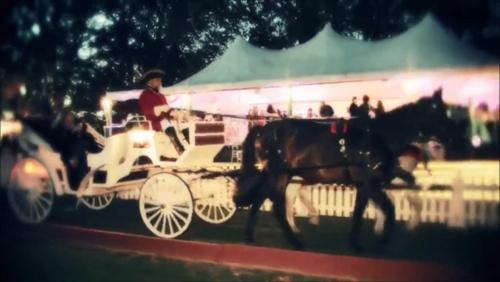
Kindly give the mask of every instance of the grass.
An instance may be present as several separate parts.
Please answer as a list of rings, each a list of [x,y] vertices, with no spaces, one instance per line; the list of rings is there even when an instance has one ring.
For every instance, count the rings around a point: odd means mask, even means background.
[[[2,259],[2,273],[0,277],[0,281],[14,281],[18,282],[25,281],[49,281],[53,282],[60,281],[313,281],[330,281],[325,279],[306,277],[284,273],[250,270],[220,266],[212,264],[194,263],[163,259],[152,256],[120,252],[113,252],[97,249],[69,245],[65,243],[22,237],[16,237],[8,242],[2,241],[7,244],[3,246]]]
[[[397,232],[389,245],[383,246],[378,243],[378,237],[373,234],[373,222],[367,220],[363,226],[361,239],[367,250],[364,254],[354,253],[347,244],[349,231],[351,226],[350,219],[342,218],[322,217],[319,227],[308,225],[305,219],[297,218],[297,224],[302,230],[302,239],[306,244],[306,251],[356,256],[392,259],[399,259],[435,262],[453,266],[468,270],[482,278],[500,281],[500,272],[497,266],[500,262],[500,229],[485,229],[479,228],[467,230],[450,230],[445,225],[437,224],[424,224],[412,231],[408,231],[398,224]],[[54,212],[50,222],[146,235],[151,235],[140,219],[137,202],[131,201],[117,201],[103,211],[93,211],[81,208],[75,211]],[[234,217],[222,225],[211,225],[200,220],[195,217],[190,227],[179,239],[229,243],[243,243],[243,228],[246,218],[244,211],[238,211]],[[256,231],[256,245],[283,248],[291,248],[284,239],[276,222],[269,213],[261,213]],[[85,261],[93,255],[82,252]],[[4,222],[8,225],[16,225],[11,219]],[[155,271],[151,270],[151,277],[161,278],[155,275]],[[95,268],[103,268],[99,264],[95,264]]]

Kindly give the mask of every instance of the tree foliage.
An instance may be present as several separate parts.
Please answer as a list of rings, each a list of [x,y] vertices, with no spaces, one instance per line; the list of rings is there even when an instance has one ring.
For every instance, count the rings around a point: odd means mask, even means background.
[[[136,82],[141,73],[148,68],[157,67],[167,71],[166,84],[170,85],[184,79],[197,72],[216,58],[236,36],[241,36],[255,45],[274,49],[288,48],[309,40],[327,23],[331,23],[334,29],[343,35],[361,40],[378,40],[397,35],[416,23],[427,12],[433,12],[460,36],[480,46],[497,50],[499,31],[496,24],[500,18],[500,4],[491,0],[444,0],[440,1],[424,0],[272,0],[168,0],[133,1],[121,0],[111,1],[89,0],[84,1],[68,0],[36,0],[32,1],[5,1],[1,2],[2,24],[0,28],[0,62],[3,69],[20,72],[26,76],[29,97],[43,100],[53,95],[65,95],[71,98],[75,109],[95,109],[98,105],[98,97],[108,90],[129,89],[137,86]]]

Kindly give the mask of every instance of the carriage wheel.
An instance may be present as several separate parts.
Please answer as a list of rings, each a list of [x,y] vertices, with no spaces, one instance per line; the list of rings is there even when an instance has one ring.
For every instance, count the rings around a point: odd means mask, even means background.
[[[94,210],[101,210],[110,205],[115,196],[115,193],[107,193],[107,194],[92,196],[83,196],[79,198],[78,203],[83,203],[87,207]],[[98,170],[104,166],[99,166],[98,168],[93,170],[86,175],[80,184],[79,191],[77,191],[77,194],[82,190],[88,189],[91,184],[92,186],[92,179],[94,175]]]
[[[192,220],[193,210],[193,201],[191,193],[187,184],[180,178],[172,173],[161,172],[148,178],[142,186],[139,201],[139,205],[141,217],[144,223],[151,232],[160,237],[165,238],[174,238],[182,234],[189,226]]]
[[[225,222],[231,218],[236,212],[236,208],[232,199],[235,187],[235,180],[228,178],[217,178],[210,180],[203,180],[201,183],[201,187],[199,187],[200,195],[195,204],[195,212],[204,221],[214,224],[220,224]]]
[[[81,198],[80,199],[80,203],[81,202],[87,207],[93,210],[101,210],[110,205],[113,199],[114,199],[115,193],[110,193],[106,194],[97,196],[85,196]]]
[[[7,196],[8,202],[16,218],[23,223],[28,224],[35,224],[43,222],[50,214],[54,200],[54,186],[48,170],[44,164],[38,160],[33,158],[27,158],[19,161],[13,168],[11,172],[9,186],[7,190]]]

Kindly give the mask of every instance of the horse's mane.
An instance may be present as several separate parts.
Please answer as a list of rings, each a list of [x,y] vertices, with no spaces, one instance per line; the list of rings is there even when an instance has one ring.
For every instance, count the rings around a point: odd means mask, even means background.
[[[390,119],[395,118],[409,114],[413,110],[414,110],[418,103],[422,101],[427,101],[429,100],[428,96],[420,99],[416,102],[412,102],[401,105],[391,110],[386,112],[380,116],[375,118],[375,120],[386,119]]]

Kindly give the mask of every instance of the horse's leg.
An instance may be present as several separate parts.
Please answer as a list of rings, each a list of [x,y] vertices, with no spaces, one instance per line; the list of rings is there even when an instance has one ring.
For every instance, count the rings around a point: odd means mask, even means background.
[[[359,243],[359,239],[360,231],[363,219],[363,215],[368,202],[367,187],[363,186],[358,188],[356,196],[355,204],[353,213],[351,233],[350,234],[350,244],[353,249],[357,251],[362,251],[363,249]]]
[[[421,197],[420,196],[417,191],[410,191],[412,192],[407,192],[406,197],[408,201],[410,208],[413,210],[411,219],[410,220],[407,225],[407,228],[411,230],[415,229],[420,223],[421,219],[421,214],[423,206],[423,202]]]
[[[384,225],[384,230],[382,236],[382,242],[384,243],[388,242],[389,238],[393,231],[395,226],[395,209],[391,199],[387,195],[380,185],[376,185],[371,192],[371,197],[376,205],[382,210],[385,216]]]
[[[294,203],[295,203],[298,191],[294,184],[290,184],[286,191],[286,214],[287,220],[293,231],[296,233],[301,232],[298,228],[295,223],[294,210]]]
[[[293,231],[288,222],[286,216],[286,189],[289,180],[287,175],[283,175],[274,181],[275,183],[271,182],[269,187],[273,187],[274,190],[272,194],[273,206],[273,212],[277,220],[280,225],[285,236],[295,249],[303,249],[304,247],[303,243],[301,242]]]
[[[412,173],[407,171],[400,166],[396,166],[393,171],[393,172],[395,176],[400,178],[407,183],[410,188],[415,188],[416,186],[416,182],[415,177]]]
[[[264,197],[258,197],[253,202],[249,212],[249,216],[245,227],[245,242],[249,243],[253,243],[255,241],[254,238],[254,230],[257,223],[259,210],[265,199]]]
[[[309,222],[314,225],[319,225],[319,216],[317,211],[314,207],[311,200],[309,192],[304,186],[301,186],[299,190],[299,195],[300,199],[304,205],[307,209],[308,210]]]

